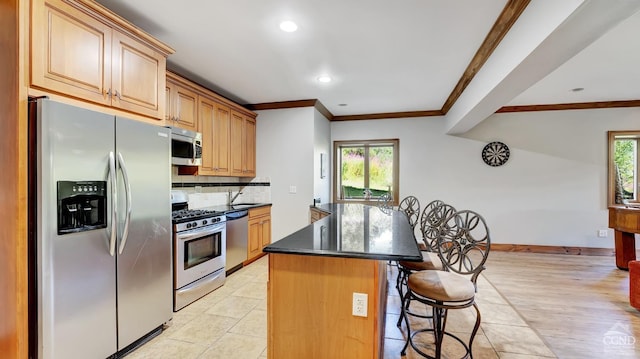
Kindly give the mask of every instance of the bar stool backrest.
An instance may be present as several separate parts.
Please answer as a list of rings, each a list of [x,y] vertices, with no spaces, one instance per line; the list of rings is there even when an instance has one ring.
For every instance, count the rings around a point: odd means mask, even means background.
[[[383,193],[378,199],[377,206],[385,213],[390,214],[393,209],[393,198],[391,194],[389,193]]]
[[[436,207],[445,204],[442,200],[434,200],[432,201],[426,205],[421,215],[420,222],[420,227],[422,233],[425,226],[427,221],[427,217],[430,211]]]
[[[437,200],[430,203],[423,213],[421,220],[421,230],[424,244],[425,244],[428,251],[435,252],[437,251],[437,245],[439,229],[445,220],[454,213],[457,211],[453,206],[446,204],[442,201]],[[437,202],[433,206],[433,202]]]
[[[489,230],[483,217],[473,211],[467,210],[463,210],[454,213],[447,218],[441,225],[438,231],[437,252],[443,262],[443,269],[463,275],[471,275],[471,281],[475,284],[480,273],[485,269],[484,265],[487,259],[490,249],[490,237]]]
[[[414,196],[407,196],[399,203],[398,210],[405,213],[406,216],[408,217],[411,228],[415,228],[419,218],[420,212],[420,207],[419,200]]]

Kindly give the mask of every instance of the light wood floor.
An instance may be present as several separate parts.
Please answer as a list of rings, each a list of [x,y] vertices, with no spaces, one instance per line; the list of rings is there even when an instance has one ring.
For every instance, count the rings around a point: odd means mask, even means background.
[[[615,257],[571,255],[560,255],[500,252],[495,251],[490,254],[484,276],[507,300],[533,329],[538,332],[547,345],[560,359],[584,358],[640,358],[640,312],[630,306],[628,298],[629,288],[629,273],[615,268]]]
[[[482,314],[482,325],[474,344],[474,359],[535,359],[556,357],[562,359],[617,359],[640,358],[640,342],[628,347],[621,346],[619,339],[630,341],[640,340],[640,313],[628,305],[628,272],[617,270],[613,257],[602,257],[499,252],[494,251],[488,256],[487,269],[479,280],[477,300]],[[173,325],[160,335],[131,354],[127,359],[253,359],[266,358],[266,339],[267,333],[266,297],[268,257],[264,257],[228,277],[224,286],[174,314]],[[398,359],[404,343],[405,334],[404,325],[398,329],[395,324],[399,316],[400,302],[394,287],[394,267],[389,266],[390,289],[387,306],[387,323],[385,333],[385,359]],[[456,317],[452,312],[447,329],[463,333],[472,327],[474,318],[470,321],[463,315]],[[405,359],[416,359],[417,355],[410,348]]]

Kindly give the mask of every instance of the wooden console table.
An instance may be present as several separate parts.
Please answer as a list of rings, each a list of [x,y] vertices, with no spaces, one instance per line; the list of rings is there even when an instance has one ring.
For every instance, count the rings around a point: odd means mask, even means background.
[[[640,208],[634,208],[619,206],[615,207],[609,207],[609,227],[615,229],[615,247],[616,265],[619,269],[628,270],[628,262],[636,259],[635,234],[640,232]]]

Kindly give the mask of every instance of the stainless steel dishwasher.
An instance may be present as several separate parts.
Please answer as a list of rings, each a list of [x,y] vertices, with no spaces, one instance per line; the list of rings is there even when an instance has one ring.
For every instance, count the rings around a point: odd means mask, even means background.
[[[225,266],[227,275],[243,267],[242,264],[247,258],[248,234],[248,210],[240,210],[234,212],[226,213],[226,262]]]

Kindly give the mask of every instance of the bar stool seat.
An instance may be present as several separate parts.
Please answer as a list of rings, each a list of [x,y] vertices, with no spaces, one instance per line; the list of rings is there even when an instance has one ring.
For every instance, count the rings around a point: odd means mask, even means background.
[[[421,296],[430,298],[437,301],[446,302],[458,302],[467,301],[473,299],[475,295],[475,285],[467,278],[455,273],[438,270],[425,270],[427,271],[418,272],[410,275],[408,281],[409,288],[412,292]]]
[[[436,253],[432,252],[422,251],[422,262],[418,262],[400,261],[399,265],[408,270],[412,271],[435,270],[442,270],[443,268],[442,262]]]

